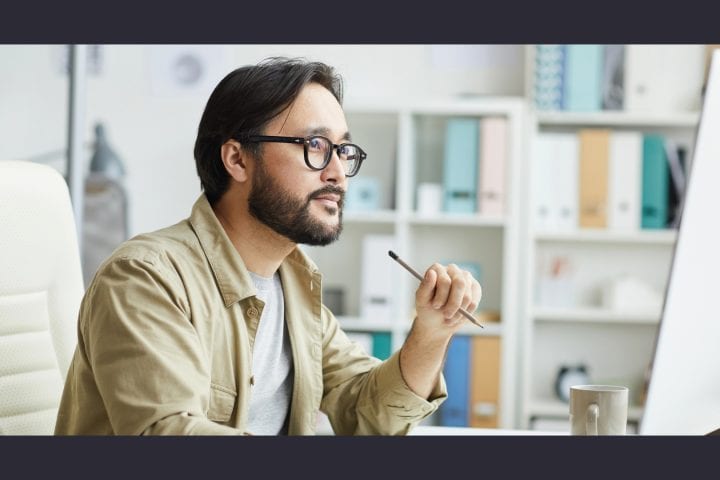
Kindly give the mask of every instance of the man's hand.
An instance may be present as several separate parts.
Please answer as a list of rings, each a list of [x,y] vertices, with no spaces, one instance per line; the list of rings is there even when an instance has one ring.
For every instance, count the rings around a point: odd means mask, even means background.
[[[423,398],[428,398],[437,382],[442,368],[444,358],[451,336],[468,320],[458,312],[461,307],[473,314],[480,301],[482,294],[481,286],[468,271],[462,270],[457,265],[451,264],[446,267],[436,263],[427,270],[421,283],[416,292],[416,307],[417,315],[412,328],[400,352],[400,367],[402,376],[410,389]]]
[[[424,278],[416,292],[417,327],[440,334],[452,335],[468,320],[458,311],[461,307],[472,314],[479,304],[482,294],[482,289],[479,283],[468,271],[460,269],[456,264],[450,264],[446,267],[436,262],[426,270]]]

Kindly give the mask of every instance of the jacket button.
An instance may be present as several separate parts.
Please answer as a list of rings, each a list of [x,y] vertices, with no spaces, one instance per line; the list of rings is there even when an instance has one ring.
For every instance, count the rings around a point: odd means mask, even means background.
[[[249,307],[247,311],[248,316],[253,317],[257,317],[259,313],[259,311],[254,307]]]

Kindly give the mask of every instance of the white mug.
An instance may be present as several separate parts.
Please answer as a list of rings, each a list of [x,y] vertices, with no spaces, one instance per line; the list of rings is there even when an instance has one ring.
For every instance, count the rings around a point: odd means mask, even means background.
[[[569,406],[571,430],[571,435],[626,435],[628,404],[628,388],[623,386],[599,385],[575,385],[570,388],[570,402]]]

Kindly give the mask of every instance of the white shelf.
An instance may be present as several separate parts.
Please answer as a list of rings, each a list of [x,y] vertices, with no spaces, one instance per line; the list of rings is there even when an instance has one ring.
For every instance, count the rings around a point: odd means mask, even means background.
[[[556,375],[555,369],[560,359],[581,358],[591,370],[608,378],[626,375],[628,382],[641,382],[641,373],[652,360],[652,347],[662,315],[660,307],[641,311],[615,311],[599,307],[555,308],[536,303],[535,294],[548,268],[556,258],[567,259],[572,270],[571,281],[576,291],[567,291],[567,295],[582,299],[580,305],[593,305],[592,301],[600,296],[607,281],[625,276],[637,279],[657,292],[664,292],[671,269],[672,254],[678,238],[677,229],[637,229],[633,231],[575,227],[566,231],[550,231],[535,227],[533,216],[535,209],[533,198],[537,180],[553,183],[552,177],[547,177],[536,168],[535,142],[538,136],[553,132],[574,135],[584,128],[656,133],[688,148],[687,159],[691,159],[695,133],[701,118],[700,111],[639,111],[611,110],[582,112],[537,110],[533,101],[535,90],[536,45],[528,45],[526,50],[525,91],[529,103],[527,174],[523,186],[526,215],[523,219],[524,254],[522,261],[524,287],[521,305],[525,312],[520,351],[528,352],[522,360],[520,398],[521,426],[527,427],[531,416],[545,416],[568,420],[568,405],[535,390],[537,384],[547,385]],[[622,356],[607,359],[615,341],[623,343]],[[642,409],[634,405],[630,410],[629,420],[639,420]],[[688,55],[697,48],[689,45]]]
[[[650,127],[687,128],[696,127],[699,121],[699,112],[665,113],[652,113],[616,111],[580,112],[552,111],[554,112],[537,112],[537,118],[540,126],[565,126],[580,127],[591,126]]]
[[[521,97],[465,96],[431,98],[425,97],[346,98],[344,109],[353,128],[353,135],[374,150],[381,162],[370,164],[364,172],[380,179],[384,198],[392,198],[394,208],[376,211],[346,210],[343,218],[346,225],[356,227],[347,229],[342,239],[327,250],[311,249],[320,270],[346,291],[349,310],[355,315],[338,317],[339,325],[347,332],[391,332],[393,352],[401,347],[411,327],[412,309],[417,280],[393,266],[393,298],[396,302],[396,317],[382,323],[356,315],[362,306],[362,238],[373,230],[395,236],[397,251],[404,252],[417,265],[435,261],[440,241],[442,255],[461,261],[480,262],[488,275],[485,281],[493,283],[487,289],[493,308],[502,313],[503,323],[483,321],[484,328],[469,324],[460,330],[460,334],[498,337],[501,341],[498,393],[500,403],[499,426],[512,429],[516,424],[517,406],[516,385],[518,356],[517,349],[520,274],[518,265],[523,201],[521,182],[524,173],[527,113],[527,100]],[[444,142],[444,125],[453,117],[483,118],[489,116],[503,117],[507,120],[506,189],[504,214],[489,216],[478,213],[424,215],[414,210],[417,183],[440,180],[442,151],[432,151]],[[471,233],[489,236],[488,244],[479,250]]]
[[[373,223],[392,224],[396,222],[397,217],[397,213],[393,210],[363,211],[351,211],[345,210],[343,213],[343,221],[350,223]]]
[[[535,307],[532,316],[537,321],[553,322],[598,323],[637,324],[645,324],[658,325],[660,317],[660,312],[620,312],[598,308],[557,309],[540,307]]]
[[[506,222],[505,217],[494,217],[466,214],[442,214],[432,215],[413,213],[408,218],[408,222],[414,225],[437,226],[468,226],[475,227],[479,226],[492,227],[504,227]]]
[[[647,244],[670,245],[674,244],[677,238],[677,231],[672,229],[654,230],[641,230],[634,232],[629,232],[615,231],[604,229],[577,229],[579,230],[564,232],[537,232],[534,237],[537,241],[544,242],[575,242],[598,243],[630,243]]]
[[[367,320],[359,317],[341,316],[336,316],[337,319],[342,329],[346,331],[361,331],[376,332],[380,331],[387,332],[393,331],[395,327],[391,322],[382,322]]]
[[[437,115],[444,116],[467,115],[479,116],[486,115],[505,115],[525,104],[526,100],[522,97],[506,96],[508,97],[473,95],[468,96],[459,96],[426,100],[419,100],[415,98],[399,98],[387,99],[367,98],[347,98],[344,103],[344,110],[350,114],[357,113],[377,114],[396,113],[407,111],[415,115]]]
[[[569,405],[558,400],[550,399],[545,399],[543,400],[535,400],[530,403],[529,414],[531,416],[541,416],[554,417],[569,418]],[[636,422],[641,420],[643,411],[643,407],[635,405],[631,405],[628,409],[628,421]]]

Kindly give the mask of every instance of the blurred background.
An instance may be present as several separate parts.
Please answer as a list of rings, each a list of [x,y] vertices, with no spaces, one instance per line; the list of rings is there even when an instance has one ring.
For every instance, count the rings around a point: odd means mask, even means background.
[[[124,240],[186,219],[200,192],[192,151],[199,121],[211,89],[232,69],[273,56],[297,56],[332,64],[345,79],[345,109],[354,141],[369,153],[360,174],[349,182],[344,236],[329,248],[304,248],[324,273],[324,298],[347,331],[373,355],[383,359],[400,346],[412,321],[415,281],[385,255],[390,248],[421,272],[433,262],[454,262],[473,272],[485,288],[478,316],[486,328],[468,327],[452,341],[445,370],[451,397],[426,423],[440,425],[567,430],[567,388],[576,383],[614,383],[631,387],[630,429],[635,428],[642,415],[645,378],[655,339],[695,137],[711,45],[0,45],[0,159],[35,161],[53,166],[69,180],[76,212],[86,286],[100,263]],[[331,433],[321,417],[320,430]]]

